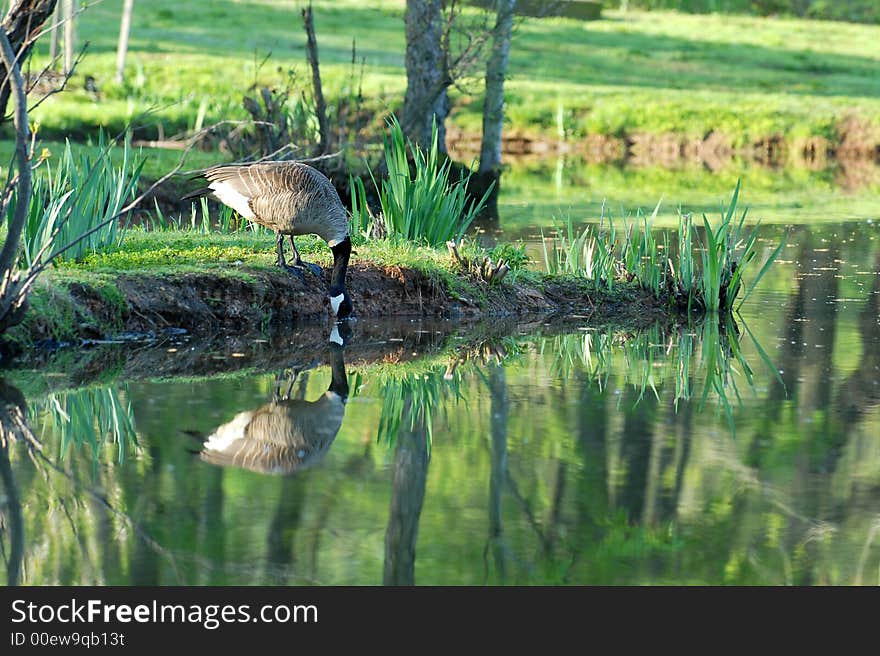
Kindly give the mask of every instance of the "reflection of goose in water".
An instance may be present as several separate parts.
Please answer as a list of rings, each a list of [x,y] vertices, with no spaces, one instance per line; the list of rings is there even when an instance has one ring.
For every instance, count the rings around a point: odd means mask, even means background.
[[[256,410],[241,412],[229,422],[220,426],[206,438],[200,454],[203,461],[222,466],[236,466],[260,473],[275,474],[292,474],[321,460],[331,446],[342,424],[349,389],[344,364],[342,341],[335,327],[330,346],[330,358],[332,378],[329,388],[319,399],[312,401],[289,398],[293,384],[292,380],[285,396],[278,394],[272,401]]]

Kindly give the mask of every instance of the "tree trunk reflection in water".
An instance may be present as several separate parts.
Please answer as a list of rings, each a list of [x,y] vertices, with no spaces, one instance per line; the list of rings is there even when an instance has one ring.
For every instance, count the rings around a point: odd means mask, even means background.
[[[642,521],[645,526],[655,526],[675,518],[681,488],[689,451],[689,446],[692,429],[692,404],[688,402],[677,404],[671,395],[662,407],[662,419],[656,422],[651,442],[646,488],[645,502],[642,515]],[[670,489],[663,484],[666,479],[665,473],[671,466],[674,473],[673,484]]]
[[[804,324],[802,339],[805,351],[801,377],[798,383],[798,421],[804,433],[810,435],[812,444],[809,449],[815,455],[805,457],[806,468],[803,472],[803,489],[808,489],[808,478],[813,471],[834,471],[846,437],[833,426],[831,408],[834,368],[833,361],[838,321],[839,278],[833,272],[840,260],[839,247],[829,243],[827,248],[815,249],[812,254],[813,268],[822,274],[806,277],[804,284],[806,298],[815,299]],[[820,505],[825,503],[825,499],[814,499]]]
[[[424,499],[429,458],[427,448],[427,430],[423,419],[418,420],[411,429],[414,409],[410,398],[405,401],[398,440],[396,447],[389,523],[385,535],[384,585],[414,585],[414,563],[419,521]]]
[[[782,345],[777,355],[770,354],[782,379],[782,383],[775,377],[771,378],[767,399],[763,409],[761,422],[754,438],[750,442],[746,464],[755,467],[760,467],[764,454],[770,451],[782,413],[783,407],[791,392],[795,391],[803,356],[803,320],[806,303],[806,292],[803,277],[797,281],[797,287],[790,299],[788,307],[784,315],[784,333]],[[806,237],[802,235],[801,247],[795,260],[802,262],[807,256],[809,243]]]
[[[267,539],[267,551],[265,579],[268,585],[283,585],[289,583],[291,574],[296,580],[302,577],[296,570],[296,551],[294,547],[294,540],[301,522],[306,494],[306,473],[300,473],[295,475],[283,476],[280,481],[280,496],[270,524]]]
[[[21,583],[24,554],[24,523],[20,498],[9,456],[9,450],[13,443],[19,442],[27,444],[28,449],[39,445],[26,422],[27,406],[24,397],[18,389],[8,385],[0,378],[0,480],[5,498],[5,503],[2,510],[9,535],[9,552],[3,554],[6,558],[7,577],[6,586],[16,586]],[[0,525],[0,539],[5,531]]]
[[[128,515],[133,522],[142,524],[149,531],[160,525],[164,518],[165,510],[161,503],[161,487],[162,459],[161,450],[157,445],[151,445],[148,452],[150,465],[141,476],[135,468],[123,468],[125,506]],[[160,584],[158,556],[154,548],[138,535],[133,535],[132,539],[134,544],[129,552],[130,560],[128,569],[130,573],[129,585],[142,586],[155,586]]]
[[[509,550],[504,540],[502,517],[502,495],[507,477],[507,420],[509,409],[506,375],[503,365],[495,364],[490,369],[488,382],[490,397],[491,466],[489,492],[489,540],[487,544],[487,551],[491,549],[499,583],[505,584],[507,573],[506,563]],[[488,561],[486,565],[488,577]]]
[[[107,506],[101,503],[93,495],[89,495],[89,505],[96,522],[96,530],[100,553],[98,557],[97,567],[100,571],[101,581],[94,584],[113,585],[122,585],[126,582],[122,578],[122,570],[120,566],[120,546],[116,536],[114,521]],[[96,489],[108,489],[110,484],[102,484],[101,480],[102,474],[112,480],[113,472],[105,472],[98,467],[93,483]]]
[[[880,399],[880,386],[876,383],[880,375],[880,275],[874,275],[873,285],[865,306],[859,316],[858,326],[862,343],[861,356],[857,369],[851,373],[841,386],[834,406],[840,415],[842,434],[849,434],[853,428],[871,408],[876,407]],[[880,251],[878,251],[872,270],[880,273]]]
[[[16,586],[20,584],[24,550],[24,531],[21,505],[8,454],[9,442],[0,445],[0,478],[5,496],[4,512],[9,534],[9,553],[6,561],[7,573],[6,586]],[[7,418],[4,410],[0,410],[3,415],[0,419],[3,425],[0,429],[5,437],[7,430]]]
[[[645,505],[652,442],[651,437],[657,409],[657,400],[648,390],[642,398],[638,399],[639,391],[634,388],[629,388],[624,392],[621,407],[626,412],[622,430],[621,465],[623,469],[624,477],[618,497],[619,505],[625,509],[628,517],[632,522],[642,518]]]
[[[225,501],[223,482],[225,470],[221,467],[212,467],[205,470],[201,476],[201,480],[205,482],[206,491],[197,529],[198,542],[201,546],[199,552],[209,560],[212,566],[200,583],[204,585],[221,585],[226,582],[219,566],[225,563],[226,555],[226,528],[223,516]]]
[[[295,576],[295,552],[293,543],[302,518],[305,495],[304,474],[291,475],[280,478],[280,496],[270,524],[267,538],[266,577],[267,584],[280,585],[288,582],[288,576],[292,571]],[[289,399],[304,400],[308,382],[308,371],[298,375],[295,389],[288,395]]]
[[[601,526],[608,511],[607,426],[608,422],[604,394],[593,386],[588,378],[584,377],[579,380],[580,393],[577,418],[577,438],[582,460],[582,470],[577,479],[578,490],[575,496],[577,509],[578,537],[576,556],[582,552],[584,545],[596,542],[601,538]]]

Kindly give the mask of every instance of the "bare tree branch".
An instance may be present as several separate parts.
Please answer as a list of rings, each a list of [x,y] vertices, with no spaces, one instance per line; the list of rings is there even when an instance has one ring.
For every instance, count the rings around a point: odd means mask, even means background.
[[[52,89],[44,94],[32,105],[27,109],[30,112],[37,108],[47,99],[52,96],[65,90],[69,81],[74,74],[77,67],[84,57],[90,43],[85,42],[73,62],[71,69],[62,74],[62,78],[60,86]],[[37,77],[35,81],[39,81],[40,77],[48,71],[54,62],[46,66]]]

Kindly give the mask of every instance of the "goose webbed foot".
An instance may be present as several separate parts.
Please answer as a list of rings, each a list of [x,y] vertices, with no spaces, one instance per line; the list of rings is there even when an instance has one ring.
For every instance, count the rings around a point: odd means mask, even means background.
[[[301,268],[306,269],[306,268],[319,278],[321,277],[322,273],[322,268],[316,264],[300,260],[294,265]]]
[[[294,265],[290,265],[285,263],[286,264],[279,264],[280,267],[289,273],[295,275],[301,280],[305,282],[305,272],[303,267],[298,267]]]
[[[283,263],[275,263],[288,272],[297,276],[304,281],[306,280],[306,271],[311,273],[320,279],[321,278],[322,270],[318,265],[311,263],[301,261],[298,263],[291,264]]]

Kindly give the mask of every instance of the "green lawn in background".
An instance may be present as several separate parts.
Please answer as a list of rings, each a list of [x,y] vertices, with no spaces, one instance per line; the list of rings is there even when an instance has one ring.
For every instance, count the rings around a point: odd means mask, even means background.
[[[588,133],[680,132],[699,137],[716,128],[728,134],[735,146],[772,134],[834,137],[835,125],[851,111],[880,128],[880,26],[806,20],[630,11],[625,14],[606,10],[602,20],[587,23],[566,19],[525,19],[518,23],[511,54],[507,92],[508,129],[555,137],[561,132],[573,139]],[[46,134],[90,134],[98,124],[119,130],[130,118],[151,112],[137,121],[151,133],[169,135],[194,126],[201,110],[204,123],[246,117],[240,101],[252,84],[280,86],[291,69],[305,91],[309,82],[299,4],[280,0],[191,0],[185,3],[155,0],[135,6],[126,83],[114,84],[115,51],[121,2],[103,2],[90,7],[78,19],[78,36],[91,44],[69,91],[52,97],[32,114]],[[329,99],[358,83],[352,67],[352,43],[364,61],[362,87],[367,104],[378,111],[399,110],[405,88],[403,0],[319,0],[313,3],[323,77]],[[464,91],[454,91],[452,123],[469,132],[479,132],[482,101],[481,69]],[[97,100],[82,88],[86,75],[94,76],[101,93]],[[41,40],[34,65],[45,62],[48,38]]]

